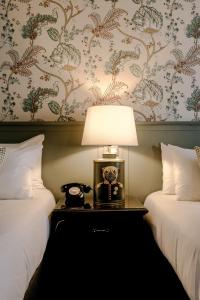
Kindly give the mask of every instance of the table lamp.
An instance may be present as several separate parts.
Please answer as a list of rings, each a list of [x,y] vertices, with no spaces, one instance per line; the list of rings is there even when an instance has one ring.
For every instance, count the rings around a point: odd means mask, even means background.
[[[101,105],[89,107],[87,111],[85,123],[82,140],[82,145],[91,145],[104,146],[103,157],[94,161],[94,208],[100,209],[107,208],[121,208],[125,207],[125,160],[118,158],[118,146],[131,146],[138,145],[136,129],[134,117],[133,108],[128,106],[116,105]]]

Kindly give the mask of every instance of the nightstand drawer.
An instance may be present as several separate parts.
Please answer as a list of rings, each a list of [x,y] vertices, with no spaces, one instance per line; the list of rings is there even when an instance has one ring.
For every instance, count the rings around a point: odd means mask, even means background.
[[[130,232],[138,235],[142,233],[143,227],[143,218],[138,214],[128,211],[125,213],[121,211],[91,211],[87,210],[83,211],[73,210],[75,211],[63,211],[63,213],[52,215],[52,225],[51,232],[54,233],[68,235],[79,234],[77,235],[88,234],[92,235],[97,234],[116,234],[118,235],[123,234],[123,235]]]
[[[52,215],[52,237],[57,248],[61,249],[60,252],[64,256],[73,259],[80,256],[80,254],[88,260],[96,260],[101,261],[105,264],[106,261],[115,261],[123,257],[130,253],[130,256],[135,255],[139,257],[139,253],[142,252],[145,236],[144,220],[141,214],[126,210],[127,211],[89,210],[80,211],[82,210],[66,211],[67,210]]]

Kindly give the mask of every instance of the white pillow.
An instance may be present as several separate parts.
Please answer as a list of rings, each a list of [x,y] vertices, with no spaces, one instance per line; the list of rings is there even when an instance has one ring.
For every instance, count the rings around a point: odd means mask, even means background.
[[[162,190],[164,194],[175,194],[175,183],[174,172],[173,163],[172,150],[169,146],[162,143],[161,144],[161,149],[162,163],[162,167],[163,185]]]
[[[191,149],[186,149],[178,147],[172,145],[168,145],[172,155],[173,159],[173,163],[175,183],[175,191],[178,200],[189,201],[200,201],[200,170],[199,168],[195,150]]]
[[[30,161],[32,166],[31,171],[32,187],[35,188],[42,188],[44,187],[43,182],[41,176],[41,172],[42,152],[43,147],[44,135],[40,134],[23,142],[15,144],[0,144],[0,147],[5,147],[9,149],[16,150],[23,149],[27,150],[24,152]],[[34,152],[31,151],[29,152],[31,146],[34,146]]]
[[[24,199],[31,198],[32,196],[31,170],[31,164],[28,160],[28,156],[26,154],[26,150],[22,149],[20,150],[12,149],[5,147],[1,147],[0,150],[1,155],[0,164],[0,199]],[[31,149],[30,152],[34,152],[34,149]]]

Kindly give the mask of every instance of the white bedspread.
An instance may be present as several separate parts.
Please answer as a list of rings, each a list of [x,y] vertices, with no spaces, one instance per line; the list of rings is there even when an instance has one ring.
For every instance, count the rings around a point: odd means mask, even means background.
[[[200,202],[182,201],[176,200],[176,195],[165,195],[160,191],[158,191],[149,195],[146,199],[144,205],[150,211],[146,216],[152,227],[155,238],[160,248],[173,267],[188,294],[191,300],[200,300]]]
[[[22,300],[31,278],[34,272],[40,263],[44,253],[49,233],[49,221],[48,217],[55,205],[55,201],[51,192],[44,188],[45,189],[39,189],[34,191],[34,198],[27,200],[0,200],[0,300]]]

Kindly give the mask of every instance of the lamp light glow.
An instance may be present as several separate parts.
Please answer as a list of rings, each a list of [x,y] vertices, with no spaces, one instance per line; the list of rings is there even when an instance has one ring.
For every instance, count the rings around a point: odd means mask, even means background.
[[[88,108],[87,113],[84,130],[82,141],[82,145],[114,145],[118,146],[122,145],[131,146],[138,145],[137,135],[136,130],[134,116],[132,107],[127,106],[111,105],[104,105],[100,106],[93,106]]]
[[[93,145],[106,146],[104,149],[103,158],[101,159],[94,160],[94,208],[120,208],[125,206],[125,187],[124,178],[125,174],[124,167],[125,163],[123,159],[118,159],[118,146],[134,146],[138,145],[137,135],[134,117],[133,108],[128,106],[116,105],[104,105],[100,106],[93,106],[88,108],[85,123],[82,141],[82,145]]]

